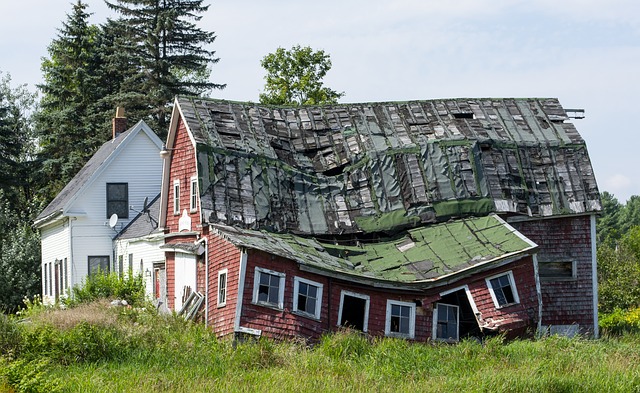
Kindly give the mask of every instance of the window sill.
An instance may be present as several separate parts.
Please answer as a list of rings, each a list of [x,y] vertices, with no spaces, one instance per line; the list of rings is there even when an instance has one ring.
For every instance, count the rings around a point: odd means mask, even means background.
[[[316,321],[321,321],[321,319],[316,317],[317,316],[308,313],[297,310],[295,310],[290,313],[297,315],[298,316],[299,316]]]
[[[222,308],[226,306],[226,302],[224,303],[217,304],[217,308]]]
[[[277,305],[272,303],[260,302],[252,302],[253,305],[255,305],[271,309],[278,311],[284,311],[284,310],[283,306],[282,308]]]
[[[508,304],[500,305],[496,305],[495,309],[502,309],[517,305],[521,304],[519,303],[506,303]]]

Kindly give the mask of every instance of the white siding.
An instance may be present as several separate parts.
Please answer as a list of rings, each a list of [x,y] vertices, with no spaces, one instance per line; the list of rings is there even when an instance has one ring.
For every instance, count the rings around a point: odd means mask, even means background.
[[[53,296],[44,296],[48,291],[45,290],[45,282],[49,284],[48,271],[45,272],[45,266],[48,266],[49,263],[54,264],[56,260],[63,260],[66,258],[70,264],[71,257],[69,249],[69,225],[67,219],[62,219],[49,226],[45,227],[41,229],[41,253],[42,295],[43,302],[49,304],[54,302]],[[68,269],[68,276],[72,275],[70,269]],[[47,280],[45,280],[45,273],[47,274]]]
[[[66,257],[59,254],[64,250],[69,260],[70,285],[77,285],[83,282],[88,273],[88,256],[109,256],[111,270],[114,265],[114,236],[132,220],[142,208],[143,201],[146,196],[151,200],[160,193],[161,186],[162,160],[159,155],[159,147],[141,130],[130,139],[118,147],[109,163],[98,171],[71,203],[63,213],[71,217],[69,223],[62,229],[42,229],[42,262],[43,266],[51,259]],[[128,183],[128,204],[137,210],[129,210],[129,217],[119,219],[114,229],[109,227],[106,209],[106,183]],[[70,249],[74,250],[71,256]]]
[[[152,277],[153,271],[153,264],[157,262],[164,262],[164,252],[159,247],[164,243],[163,239],[146,240],[140,239],[125,239],[116,242],[116,262],[119,255],[122,255],[126,265],[129,254],[133,254],[133,265],[132,269],[134,275],[142,274],[145,284],[146,295],[151,299],[153,295],[153,281]],[[141,259],[143,264],[141,272],[140,270],[140,263]]]

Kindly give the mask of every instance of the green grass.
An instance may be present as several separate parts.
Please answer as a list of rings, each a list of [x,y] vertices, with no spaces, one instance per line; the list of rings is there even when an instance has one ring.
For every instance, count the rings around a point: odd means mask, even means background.
[[[0,391],[33,392],[260,392],[393,392],[397,391],[446,392],[640,392],[640,334],[627,334],[620,337],[593,340],[550,337],[538,340],[505,342],[500,338],[490,339],[481,344],[474,341],[464,341],[457,345],[412,343],[397,339],[371,339],[355,333],[340,332],[326,336],[313,346],[300,342],[278,342],[262,339],[236,344],[226,339],[219,340],[204,326],[135,310],[107,308],[106,303],[95,303],[67,310],[45,310],[32,314],[27,324],[11,318],[0,319],[0,338],[4,351],[0,356]]]

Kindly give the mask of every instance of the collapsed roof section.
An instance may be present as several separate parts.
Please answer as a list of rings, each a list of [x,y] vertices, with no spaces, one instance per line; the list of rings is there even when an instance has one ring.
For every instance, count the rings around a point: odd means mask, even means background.
[[[320,235],[385,232],[392,233],[402,229],[469,215],[484,215],[493,212],[542,217],[563,214],[578,214],[600,210],[599,194],[585,143],[556,99],[459,99],[286,108],[195,98],[178,98],[177,103],[196,144],[203,216],[205,221],[254,229]]]
[[[353,281],[373,282],[377,287],[402,287],[422,289],[437,285],[448,279],[454,280],[465,274],[495,267],[497,264],[510,262],[525,255],[530,255],[537,250],[537,245],[526,238],[494,214],[483,217],[471,217],[402,231],[395,236],[380,242],[360,242],[355,245],[344,244],[290,234],[283,234],[230,227],[216,224],[212,226],[215,233],[237,246],[258,250],[283,257],[297,262],[304,269],[327,275],[335,275],[342,278],[348,277]]]

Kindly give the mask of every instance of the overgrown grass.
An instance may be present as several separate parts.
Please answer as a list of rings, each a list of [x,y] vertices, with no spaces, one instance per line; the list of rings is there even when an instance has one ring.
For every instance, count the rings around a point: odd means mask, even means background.
[[[104,301],[84,305],[68,310],[44,309],[32,314],[27,322],[5,317],[0,318],[0,391],[35,392],[174,392],[247,391],[382,392],[401,391],[446,392],[456,391],[475,392],[497,391],[504,392],[640,392],[640,334],[627,334],[621,337],[596,340],[549,337],[534,341],[505,342],[499,337],[484,342],[464,341],[457,345],[413,343],[397,339],[370,338],[348,331],[328,335],[312,347],[303,342],[279,342],[263,339],[234,344],[228,339],[218,340],[206,326],[186,322],[177,317],[157,315],[149,311],[111,307]]]

